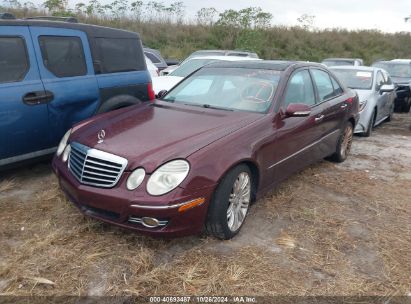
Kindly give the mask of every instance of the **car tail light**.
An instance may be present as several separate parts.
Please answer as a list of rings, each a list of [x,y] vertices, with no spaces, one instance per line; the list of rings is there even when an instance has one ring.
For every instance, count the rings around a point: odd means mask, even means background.
[[[351,104],[353,102],[353,98],[348,98],[346,101],[346,103]]]
[[[149,100],[151,101],[155,99],[155,93],[152,86],[152,85],[151,81],[150,83],[148,83],[147,87]]]

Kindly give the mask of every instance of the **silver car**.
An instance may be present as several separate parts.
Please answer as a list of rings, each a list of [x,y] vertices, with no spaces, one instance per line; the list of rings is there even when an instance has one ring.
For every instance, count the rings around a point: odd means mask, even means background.
[[[394,101],[396,97],[395,87],[390,77],[386,71],[380,68],[359,66],[360,67],[348,66],[340,66],[336,67],[331,67],[330,70],[348,87],[355,90],[358,94],[360,103],[360,119],[355,129],[355,133],[359,133],[365,136],[370,136],[374,127],[384,121],[390,121],[394,110]]]

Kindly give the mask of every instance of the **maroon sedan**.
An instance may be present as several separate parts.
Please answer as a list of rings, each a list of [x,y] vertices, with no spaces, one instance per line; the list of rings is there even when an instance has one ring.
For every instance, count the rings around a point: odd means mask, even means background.
[[[344,162],[350,149],[352,137],[358,114],[358,99],[355,93],[344,87],[332,73],[319,64],[300,62],[266,61],[215,63],[202,68],[152,103],[126,108],[91,118],[77,125],[63,137],[53,163],[53,168],[59,179],[61,187],[71,201],[87,215],[116,225],[152,235],[177,236],[199,233],[204,230],[220,239],[229,239],[238,233],[247,215],[250,204],[281,181],[308,165],[329,156],[337,162]]]

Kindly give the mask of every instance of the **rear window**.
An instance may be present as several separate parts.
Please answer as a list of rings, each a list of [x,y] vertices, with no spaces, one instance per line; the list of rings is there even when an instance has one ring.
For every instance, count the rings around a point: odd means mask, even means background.
[[[57,77],[70,77],[86,75],[87,73],[87,68],[82,43],[80,37],[56,36],[39,36],[39,42],[44,66],[53,74]]]
[[[360,89],[367,90],[371,89],[373,81],[373,72],[368,70],[348,69],[333,69],[333,71],[342,82],[348,87],[352,89]]]
[[[0,37],[0,83],[15,82],[23,80],[23,79],[27,72],[29,67],[29,62],[27,56],[25,43],[23,39],[19,37]]]
[[[161,63],[161,60],[154,54],[150,52],[145,52],[145,55],[150,59],[152,63]]]
[[[145,70],[146,68],[145,60],[141,45],[137,39],[127,39],[105,38],[96,38],[96,42],[100,58],[100,73],[106,74],[107,73],[113,73],[135,71]]]

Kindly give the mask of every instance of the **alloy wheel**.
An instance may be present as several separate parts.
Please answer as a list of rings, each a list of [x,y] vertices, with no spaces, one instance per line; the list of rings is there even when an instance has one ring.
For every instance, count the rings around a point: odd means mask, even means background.
[[[341,155],[344,159],[347,156],[351,149],[352,142],[353,136],[353,129],[351,125],[351,124],[345,128],[343,140],[341,146]]]
[[[241,172],[238,176],[233,185],[229,200],[229,205],[227,211],[227,218],[228,228],[233,232],[237,231],[242,225],[247,214],[251,199],[251,178],[247,172]]]

